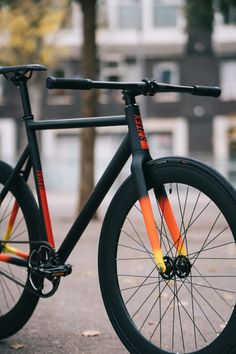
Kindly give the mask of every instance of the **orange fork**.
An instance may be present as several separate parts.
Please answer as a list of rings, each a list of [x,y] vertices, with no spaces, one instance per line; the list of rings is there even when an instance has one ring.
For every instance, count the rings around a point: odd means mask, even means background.
[[[166,266],[164,261],[162,252],[160,244],[159,237],[156,225],[154,219],[154,217],[151,204],[150,199],[148,195],[145,195],[139,199],[140,205],[144,220],[146,228],[150,242],[153,252],[155,261],[159,270],[164,273],[166,270]]]
[[[162,213],[169,231],[173,241],[174,245],[177,250],[179,254],[186,257],[187,253],[183,240],[182,241],[180,230],[178,226],[169,200],[163,185],[163,187],[159,190],[155,192],[156,197]]]
[[[139,201],[145,224],[148,235],[153,252],[155,261],[159,270],[165,274],[166,266],[163,258],[163,254],[161,249],[160,240],[157,229],[149,196],[145,195],[140,198]],[[163,187],[162,193],[156,196],[159,205],[171,236],[175,247],[180,255],[187,257],[187,252],[183,241],[181,237],[180,231],[175,218],[170,202]]]

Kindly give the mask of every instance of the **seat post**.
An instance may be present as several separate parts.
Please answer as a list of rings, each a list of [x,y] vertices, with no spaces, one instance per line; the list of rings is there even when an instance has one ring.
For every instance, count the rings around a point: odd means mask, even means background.
[[[23,76],[18,80],[17,86],[18,86],[20,90],[20,94],[22,103],[23,109],[24,114],[23,119],[33,119],[33,115],[32,114],[30,101],[28,91],[27,82],[27,78]]]
[[[27,82],[32,76],[33,71],[45,71],[48,69],[44,66],[39,64],[27,64],[27,65],[5,66],[0,66],[0,74],[4,74],[5,78],[11,82],[20,89],[20,93],[23,109],[24,115],[23,119],[25,120],[29,119],[33,119],[33,115],[32,115],[30,102],[28,93]],[[27,75],[25,74],[30,73]]]

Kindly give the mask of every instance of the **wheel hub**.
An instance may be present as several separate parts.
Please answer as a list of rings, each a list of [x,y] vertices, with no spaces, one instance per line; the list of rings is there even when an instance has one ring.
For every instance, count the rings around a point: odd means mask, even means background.
[[[160,272],[161,275],[163,279],[168,280],[172,279],[175,275],[176,276],[182,279],[186,278],[190,273],[192,265],[187,257],[179,255],[180,256],[175,257],[175,258],[167,256],[164,257],[164,261],[166,266],[166,271],[164,272]]]

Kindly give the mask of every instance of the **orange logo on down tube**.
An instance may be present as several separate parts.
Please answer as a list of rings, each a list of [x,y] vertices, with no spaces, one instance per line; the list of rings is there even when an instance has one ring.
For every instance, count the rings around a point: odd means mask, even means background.
[[[38,185],[40,190],[45,190],[44,180],[43,178],[43,174],[41,170],[37,170],[36,175],[37,173]]]
[[[145,133],[142,122],[141,116],[136,114],[134,114],[135,121],[136,127],[140,142],[141,149],[148,149],[148,145]]]

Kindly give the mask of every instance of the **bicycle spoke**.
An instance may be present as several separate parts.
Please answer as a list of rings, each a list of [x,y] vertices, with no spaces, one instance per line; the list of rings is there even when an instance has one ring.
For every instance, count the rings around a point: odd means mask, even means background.
[[[233,291],[228,289],[220,288],[209,285],[207,285],[196,283],[193,282],[193,285],[196,286],[208,289],[210,289],[219,291],[231,294],[235,294],[236,296],[236,291]],[[202,278],[202,276],[197,276],[198,278]],[[196,278],[196,276],[192,276],[192,278]],[[179,281],[181,280],[176,280]]]
[[[2,291],[6,306],[7,306],[7,309],[9,309],[9,304],[7,298],[6,292],[7,292],[11,294],[9,291],[9,289],[6,283],[4,277],[3,279],[1,275],[0,277],[0,282]],[[1,308],[0,306],[0,312],[2,316],[3,314],[1,310]],[[0,276],[1,274],[1,269],[0,271]]]
[[[122,229],[121,231],[123,235],[124,235],[131,239],[135,243],[143,248],[148,252],[146,253],[150,252],[150,251],[146,249],[146,247],[142,244],[144,243],[139,242],[127,232],[126,231]]]
[[[120,262],[121,261],[136,261],[141,260],[139,261],[144,260],[148,260],[151,258],[149,257],[128,257],[130,258],[126,257],[128,258],[117,258],[116,260]]]
[[[174,350],[175,333],[175,316],[176,300],[174,296],[173,310],[172,319],[172,350]],[[177,288],[177,284],[175,279],[174,284],[174,293],[176,293]]]
[[[149,258],[153,259],[153,263],[155,264],[155,261],[154,261],[152,252],[146,247],[141,239],[141,238],[134,227],[130,220],[127,218],[129,220],[130,224],[135,232],[135,233],[140,241],[139,243],[137,240],[124,230],[121,230],[127,237],[131,239],[140,246],[144,249],[149,256]]]
[[[169,238],[166,226],[164,222],[164,215],[162,211],[161,210],[159,203],[157,203],[160,220],[161,225],[160,228],[156,222],[156,227],[159,233],[160,237],[161,245],[161,249],[164,246],[166,254],[171,254],[171,256],[174,256],[173,252],[174,246],[173,240]],[[167,246],[166,244],[167,242]]]
[[[120,288],[121,293],[122,292],[133,289],[136,289],[140,286],[138,285],[134,286],[132,286],[124,288]],[[157,284],[157,281],[154,282],[146,283],[142,285],[144,287],[152,285]]]
[[[128,304],[131,299],[135,296],[142,286],[146,281],[147,279],[151,278],[151,274],[153,273],[156,268],[155,266],[147,276],[144,276],[144,280],[143,281],[140,285],[135,291],[128,299],[126,302],[126,306]],[[118,275],[121,276],[123,275]],[[137,277],[139,277],[138,275]],[[133,275],[132,276],[133,278]]]
[[[118,245],[121,247],[123,247],[127,249],[133,250],[144,253],[148,254],[151,253],[146,251],[148,250],[137,249],[137,248],[126,245],[119,243]]]
[[[226,227],[214,237],[211,241],[207,242],[208,238],[209,238],[212,231],[213,227],[216,223],[218,218],[217,218],[214,223],[214,224],[208,234],[203,244],[200,249],[196,254],[196,258],[195,256],[196,259],[200,253],[205,250],[209,250],[213,248],[207,248],[208,244],[209,245],[220,236],[222,235],[224,231],[228,229],[228,227]],[[214,249],[214,247],[218,248],[216,247],[221,247],[222,245],[215,245],[217,246],[213,246]],[[228,244],[226,242],[224,245],[223,243],[223,246]]]
[[[136,311],[133,315],[132,318],[134,318],[141,309],[147,302],[151,296],[157,288],[159,284],[157,284],[155,288],[148,294],[146,298]],[[154,303],[151,307],[151,308],[142,324],[139,329],[140,332],[146,322],[155,305],[159,298],[157,298]],[[162,294],[158,295],[161,296],[161,295]]]
[[[185,353],[185,344],[183,330],[182,320],[180,308],[180,302],[178,298],[177,291],[176,294],[177,306],[178,312],[179,324],[180,328],[181,338],[183,350]],[[195,328],[194,321],[193,323],[193,324]]]
[[[140,243],[135,239],[130,236],[130,235],[126,233],[128,237],[130,237],[136,242],[140,245],[149,253],[151,253],[146,247],[139,234],[131,221],[130,218],[127,218],[127,219],[129,222],[133,230],[138,238],[140,242]]]
[[[167,282],[166,284],[173,294],[173,298],[172,299],[169,303],[166,309],[155,328],[150,338],[151,340],[153,336],[158,327],[165,316],[170,307],[174,300],[175,297],[177,301],[177,307],[180,306],[183,310],[184,312],[193,324],[195,325],[198,332],[205,341],[207,341],[206,340],[199,328],[191,317],[187,310],[185,308],[181,301],[179,299],[178,294],[183,286],[184,284],[184,280],[179,287],[175,293],[169,286]],[[180,311],[179,313],[179,320],[181,323],[182,325],[181,315]]]
[[[207,284],[215,293],[216,294],[220,297],[220,299],[224,301],[230,308],[232,306],[223,298],[221,294],[219,294],[218,290],[213,287],[212,286],[208,280],[206,279],[210,277],[208,276],[204,276],[195,266],[194,268],[201,277]],[[223,278],[227,278],[227,275],[224,275]],[[221,276],[217,276],[218,279]]]
[[[196,302],[196,305],[197,303],[199,309],[204,316],[207,321],[213,330],[214,330],[215,334],[217,334],[217,332],[214,327],[212,323],[209,319],[209,318],[201,305],[198,301],[195,295],[194,294],[194,283],[192,283],[192,280],[186,282],[187,284],[185,284],[186,288],[189,292],[191,294],[191,298],[192,302]],[[197,345],[196,332],[194,331],[195,344],[197,348]],[[191,288],[191,290],[188,289],[187,285],[188,284],[190,284]],[[194,313],[193,312],[193,317],[195,317]]]
[[[233,242],[228,242],[221,244],[211,247],[203,249],[202,250],[201,252],[205,252],[211,250],[217,249],[225,246],[231,245],[235,245],[235,242],[231,241]],[[192,254],[196,255],[200,254],[198,250],[197,252],[191,253],[190,252],[189,256],[192,256]]]

